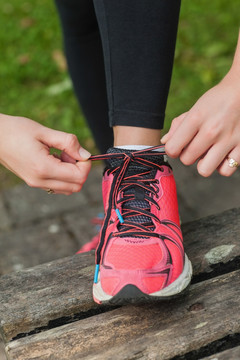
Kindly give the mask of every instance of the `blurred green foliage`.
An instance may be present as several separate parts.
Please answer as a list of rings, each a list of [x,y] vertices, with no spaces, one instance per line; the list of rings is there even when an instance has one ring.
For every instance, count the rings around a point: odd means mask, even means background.
[[[54,3],[48,0],[13,0],[9,1],[0,0],[0,112],[8,114],[26,116],[52,128],[75,133],[78,137],[81,143],[92,151],[95,151],[91,135],[73,93],[62,53],[62,47],[61,32]],[[170,126],[171,120],[176,116],[188,110],[204,92],[219,81],[228,70],[231,64],[236,44],[240,22],[240,5],[239,0],[183,0],[182,5],[176,50],[174,70],[166,114],[166,129]]]
[[[80,112],[75,98],[72,91],[71,86],[63,86],[66,82],[68,75],[61,58],[62,41],[61,40],[61,33],[55,7],[53,2],[48,0],[20,1],[16,0],[6,1],[0,0],[0,51],[1,55],[0,60],[0,108],[2,113],[25,116],[40,122],[47,126],[61,130],[73,132],[77,134],[81,140],[85,141],[90,137],[90,133]],[[51,86],[55,84],[59,84],[60,91],[51,95]]]

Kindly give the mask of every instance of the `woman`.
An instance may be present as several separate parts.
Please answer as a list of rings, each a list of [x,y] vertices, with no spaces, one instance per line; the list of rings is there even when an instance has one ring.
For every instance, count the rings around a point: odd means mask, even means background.
[[[160,141],[172,69],[180,5],[180,0],[140,0],[93,0],[56,0],[62,24],[67,59],[75,90],[100,150],[104,152],[109,148],[106,155],[91,158],[105,159],[107,163],[103,179],[103,199],[105,206],[105,217],[96,254],[96,268],[94,277],[93,296],[97,303],[120,303],[131,301],[159,299],[178,294],[190,283],[192,271],[191,264],[184,252],[180,227],[174,178]],[[239,40],[232,67],[220,83],[201,97],[191,110],[174,119],[169,132],[161,140],[169,156],[179,157],[184,164],[188,165],[198,161],[198,170],[201,175],[208,176],[216,169],[223,175],[229,176],[235,171],[240,160],[240,103],[239,98],[240,44]],[[0,158],[2,163],[21,177],[30,185],[40,187],[51,192],[68,194],[80,190],[90,168],[89,155],[80,146],[76,137],[45,128],[27,119],[3,116],[0,123],[1,133]],[[63,151],[61,160],[49,154],[49,149],[53,146]],[[108,123],[113,130],[113,137]]]

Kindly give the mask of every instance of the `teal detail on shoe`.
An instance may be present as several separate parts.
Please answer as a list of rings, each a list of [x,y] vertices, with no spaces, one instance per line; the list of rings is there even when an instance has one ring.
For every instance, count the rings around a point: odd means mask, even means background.
[[[101,265],[97,264],[95,268],[94,281],[95,284],[96,282],[97,284],[98,280],[99,266]]]
[[[118,217],[121,224],[124,223],[124,220],[119,210],[120,209],[115,209],[115,211]]]

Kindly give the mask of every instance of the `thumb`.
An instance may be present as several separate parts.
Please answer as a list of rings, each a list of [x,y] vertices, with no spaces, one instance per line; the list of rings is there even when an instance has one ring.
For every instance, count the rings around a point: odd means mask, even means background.
[[[171,125],[170,130],[161,138],[161,142],[162,144],[166,144],[167,142],[171,137],[180,125],[186,116],[188,112],[186,112],[173,119]]]
[[[84,161],[88,160],[91,155],[87,150],[82,147],[81,146],[76,135],[63,132],[47,128],[45,128],[45,130],[42,135],[40,140],[48,146],[51,147],[55,147],[55,148],[63,151],[73,159],[77,160]]]

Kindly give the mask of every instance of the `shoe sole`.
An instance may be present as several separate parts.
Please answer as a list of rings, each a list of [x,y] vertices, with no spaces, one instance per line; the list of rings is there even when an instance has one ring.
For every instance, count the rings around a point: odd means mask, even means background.
[[[185,253],[185,261],[184,268],[180,276],[172,283],[170,285],[159,291],[149,294],[144,293],[137,287],[135,285],[129,284],[123,287],[116,295],[112,296],[104,292],[99,281],[93,285],[93,297],[95,302],[99,304],[115,304],[137,303],[157,301],[165,300],[176,297],[181,293],[187,288],[191,281],[192,273],[192,264]]]

